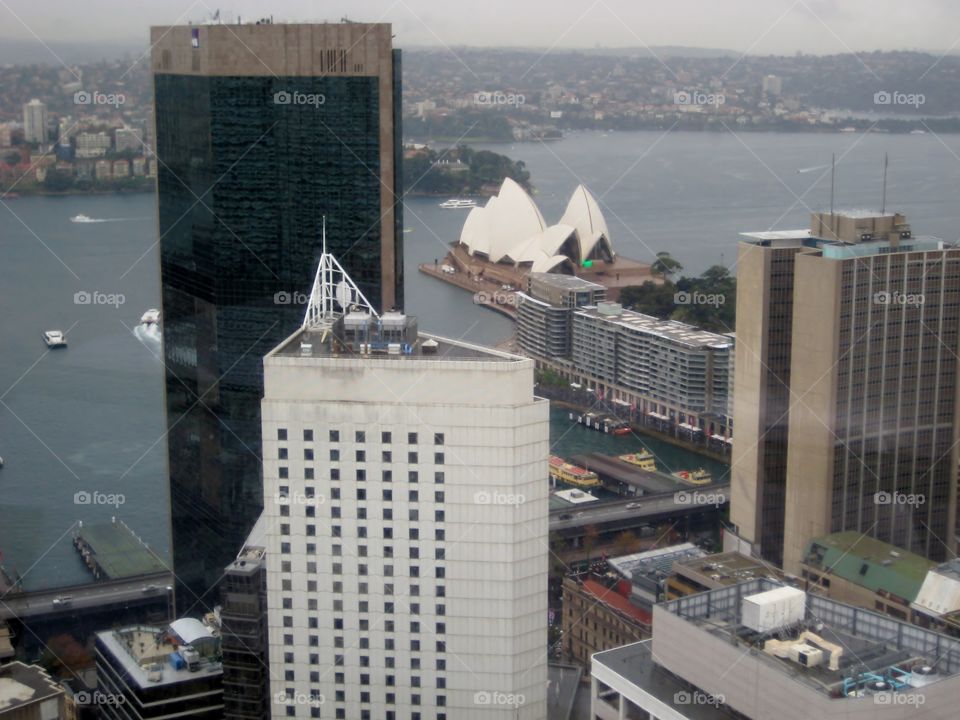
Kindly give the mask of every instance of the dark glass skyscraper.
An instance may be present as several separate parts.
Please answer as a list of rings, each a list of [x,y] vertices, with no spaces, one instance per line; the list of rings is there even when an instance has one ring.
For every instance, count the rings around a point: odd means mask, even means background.
[[[174,569],[178,579],[178,612],[185,613],[197,602],[210,607],[216,597],[212,592],[225,566],[235,557],[262,506],[260,415],[262,357],[301,324],[321,247],[321,220],[326,215],[328,245],[375,307],[402,306],[400,56],[392,47],[390,25],[357,23],[294,25],[261,24],[154,27],[152,37],[166,394]]]

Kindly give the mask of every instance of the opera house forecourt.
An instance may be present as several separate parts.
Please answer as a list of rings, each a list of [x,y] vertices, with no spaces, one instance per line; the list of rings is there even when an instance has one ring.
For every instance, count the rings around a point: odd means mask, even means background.
[[[659,281],[651,272],[650,265],[623,257],[614,252],[608,227],[598,202],[585,186],[579,185],[574,191],[559,222],[549,225],[531,196],[516,182],[508,178],[503,181],[498,193],[490,198],[484,206],[471,208],[459,236],[441,265],[427,264],[419,266],[422,271],[474,292],[481,302],[511,314],[515,305],[513,291],[524,289],[527,273],[544,272],[574,275],[606,286],[608,299],[615,300],[622,287],[639,284],[647,280]]]

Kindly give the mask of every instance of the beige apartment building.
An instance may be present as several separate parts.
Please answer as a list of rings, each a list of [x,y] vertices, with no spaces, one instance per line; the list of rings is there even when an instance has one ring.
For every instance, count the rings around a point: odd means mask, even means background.
[[[740,247],[734,421],[737,430],[732,455],[732,519],[739,535],[766,559],[797,574],[808,540],[842,530],[856,530],[934,560],[943,560],[952,551],[957,477],[957,348],[960,325],[960,248],[933,237],[915,237],[902,214],[814,213],[810,230],[746,233]]]

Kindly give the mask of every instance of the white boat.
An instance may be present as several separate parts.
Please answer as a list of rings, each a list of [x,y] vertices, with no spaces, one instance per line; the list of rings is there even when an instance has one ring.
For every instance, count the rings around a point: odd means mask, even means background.
[[[48,330],[43,333],[44,340],[48,347],[53,349],[66,347],[67,343],[63,332],[59,330]]]
[[[144,325],[157,325],[160,321],[160,311],[157,309],[149,309],[141,316],[140,323]]]
[[[90,217],[83,214],[79,214],[70,218],[70,221],[76,223],[88,223],[97,222],[95,219]]]
[[[469,209],[477,206],[473,199],[465,199],[453,198],[439,204],[439,207],[445,209]]]

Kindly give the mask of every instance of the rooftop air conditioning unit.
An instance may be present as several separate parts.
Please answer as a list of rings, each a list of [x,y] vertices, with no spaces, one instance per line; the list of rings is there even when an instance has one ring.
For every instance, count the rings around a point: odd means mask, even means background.
[[[805,644],[797,644],[790,647],[789,654],[790,659],[800,665],[807,667],[815,667],[823,664],[824,658],[824,654],[821,649]]]

